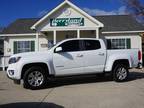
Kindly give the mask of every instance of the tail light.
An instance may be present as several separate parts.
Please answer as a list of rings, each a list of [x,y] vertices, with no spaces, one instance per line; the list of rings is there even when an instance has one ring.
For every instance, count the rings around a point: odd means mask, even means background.
[[[141,51],[138,51],[138,60],[140,61],[142,59],[142,55]]]

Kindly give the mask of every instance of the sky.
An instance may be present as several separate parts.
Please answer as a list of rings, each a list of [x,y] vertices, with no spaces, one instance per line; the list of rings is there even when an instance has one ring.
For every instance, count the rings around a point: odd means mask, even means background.
[[[0,27],[5,27],[7,26],[12,22],[19,18],[37,18],[41,17],[47,13],[58,5],[65,0],[0,0]],[[125,5],[122,1],[123,0],[69,0],[73,3],[90,14],[93,15],[117,15],[126,14],[125,11],[126,6]],[[144,0],[140,0],[142,4],[143,2],[144,4]]]

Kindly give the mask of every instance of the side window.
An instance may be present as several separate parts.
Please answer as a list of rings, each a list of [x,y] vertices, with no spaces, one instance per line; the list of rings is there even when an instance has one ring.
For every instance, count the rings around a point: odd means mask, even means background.
[[[60,47],[62,47],[62,52],[67,52],[80,51],[80,45],[78,40],[70,40],[72,41],[68,41],[66,42],[61,44]]]
[[[97,40],[84,40],[85,46],[85,50],[96,50],[101,48],[100,42]]]

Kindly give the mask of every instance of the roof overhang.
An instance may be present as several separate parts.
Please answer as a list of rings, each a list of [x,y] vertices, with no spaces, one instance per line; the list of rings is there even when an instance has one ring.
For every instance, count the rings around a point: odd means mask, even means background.
[[[0,37],[4,37],[15,36],[35,36],[37,34],[35,33],[27,33],[23,34],[0,34]]]
[[[66,4],[67,4],[78,11],[79,12],[83,15],[85,16],[95,23],[96,23],[100,26],[98,27],[104,27],[103,23],[102,23],[94,18],[84,11],[82,10],[78,7],[69,1],[67,0],[66,0],[63,2],[51,11],[46,15],[43,17],[32,26],[31,29],[36,29],[36,27],[51,15],[62,7]]]
[[[144,33],[144,30],[140,30],[136,31],[106,31],[101,33],[104,34],[111,34],[120,33],[118,34],[125,33]]]

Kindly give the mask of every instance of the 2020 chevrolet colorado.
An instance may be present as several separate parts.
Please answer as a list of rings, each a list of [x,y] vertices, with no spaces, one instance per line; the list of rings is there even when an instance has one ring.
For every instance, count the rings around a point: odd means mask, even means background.
[[[50,77],[55,78],[53,77],[66,76],[78,75],[87,74],[106,73],[110,72],[112,76],[115,81],[125,81],[128,77],[129,72],[128,70],[129,68],[133,68],[140,67],[142,63],[142,58],[141,49],[127,49],[111,50],[107,50],[105,43],[102,39],[93,39],[85,38],[87,39],[80,38],[82,39],[69,39],[61,41],[49,50],[44,52],[34,52],[17,54],[10,57],[9,61],[9,65],[7,70],[7,74],[9,78],[13,79],[15,81],[19,82],[23,80],[24,87],[34,89],[38,89],[45,85],[47,81]]]

